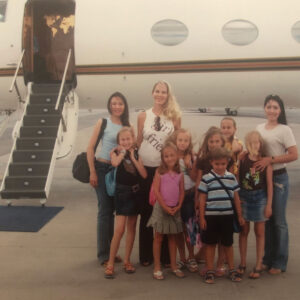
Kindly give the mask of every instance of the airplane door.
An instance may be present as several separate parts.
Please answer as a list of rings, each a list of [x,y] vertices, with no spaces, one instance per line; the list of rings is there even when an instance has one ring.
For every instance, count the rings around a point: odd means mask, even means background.
[[[25,84],[31,81],[35,83],[56,83],[61,82],[69,50],[72,49],[72,53],[66,79],[70,83],[76,84],[74,45],[75,8],[75,0],[28,0],[25,5],[24,13],[22,43],[25,52],[23,60],[23,68]]]

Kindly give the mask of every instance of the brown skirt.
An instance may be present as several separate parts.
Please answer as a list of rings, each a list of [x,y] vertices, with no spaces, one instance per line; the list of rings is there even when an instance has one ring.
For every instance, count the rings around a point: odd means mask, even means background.
[[[153,208],[152,214],[147,224],[148,227],[153,227],[156,232],[163,234],[176,234],[182,232],[183,232],[182,219],[181,220],[180,210],[176,212],[177,213],[173,216],[166,213],[157,201],[156,202]]]

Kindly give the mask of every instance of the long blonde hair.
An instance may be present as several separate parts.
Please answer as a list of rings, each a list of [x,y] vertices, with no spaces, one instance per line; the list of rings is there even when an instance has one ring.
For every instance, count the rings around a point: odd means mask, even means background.
[[[161,81],[156,82],[153,87],[152,92],[153,93],[155,89],[158,84],[162,84],[166,86],[167,90],[168,97],[166,103],[164,104],[162,114],[168,119],[173,121],[177,121],[181,116],[181,111],[179,106],[175,97],[172,93],[171,89],[170,84],[165,81],[161,80]]]
[[[165,162],[164,161],[163,156],[164,150],[168,148],[172,148],[176,153],[176,155],[178,150],[175,144],[170,141],[167,141],[164,145],[161,151],[161,163],[158,169],[159,174],[164,174],[168,172],[168,168]],[[179,159],[178,158],[177,162],[174,167],[174,170],[176,173],[180,173]]]
[[[245,141],[246,147],[250,154],[255,155],[262,156],[260,157],[264,156],[265,149],[264,148],[264,143],[263,139],[261,135],[257,130],[253,130],[253,131],[248,132],[245,137]],[[257,136],[259,140],[260,144],[260,147],[258,153],[255,153],[252,147],[251,141],[254,136]]]
[[[190,136],[190,142],[188,148],[185,150],[184,155],[189,155],[187,154],[193,155],[193,146],[191,133],[188,129],[180,128],[172,133],[172,135],[168,138],[166,142],[171,142],[175,145],[177,146],[177,138],[180,133],[184,133]]]

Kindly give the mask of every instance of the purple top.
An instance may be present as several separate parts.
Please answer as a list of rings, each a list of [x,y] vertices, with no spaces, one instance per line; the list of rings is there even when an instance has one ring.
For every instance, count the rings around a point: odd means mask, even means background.
[[[161,182],[160,183],[160,192],[167,206],[172,207],[177,206],[179,201],[179,189],[182,173],[171,173],[169,172],[162,175],[160,175]]]

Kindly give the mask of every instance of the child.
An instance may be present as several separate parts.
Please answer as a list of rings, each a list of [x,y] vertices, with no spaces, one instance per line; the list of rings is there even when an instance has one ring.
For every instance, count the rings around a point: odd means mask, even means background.
[[[236,123],[234,119],[230,117],[226,117],[221,120],[220,128],[222,133],[225,138],[225,148],[232,152],[233,165],[232,172],[236,177],[238,173],[238,157],[239,153],[243,150],[243,146],[242,141],[238,140],[236,136],[235,135],[237,129],[236,127]]]
[[[184,232],[177,235],[176,241],[180,256],[180,260],[178,263],[179,268],[187,267],[190,272],[198,272],[198,266],[194,254],[194,247],[197,238],[196,234],[198,225],[195,219],[195,205],[194,201],[195,193],[195,181],[191,177],[191,173],[193,165],[196,161],[193,152],[193,146],[190,132],[185,129],[180,129],[175,131],[170,138],[177,147],[178,151],[179,163],[180,169],[184,176],[184,188],[185,194],[183,203],[181,209],[181,215],[184,226],[183,231]],[[188,259],[186,259],[185,252],[185,244],[184,240],[186,241],[186,245],[189,253]]]
[[[133,128],[129,127],[123,127],[119,132],[117,136],[118,147],[110,152],[112,166],[117,167],[116,178],[116,189],[114,198],[114,202],[116,211],[116,217],[114,234],[111,242],[109,259],[105,271],[104,276],[109,279],[114,278],[114,264],[116,255],[119,248],[120,242],[125,230],[125,226],[127,225],[127,231],[124,262],[124,269],[126,273],[134,273],[135,269],[130,262],[130,257],[134,241],[136,224],[138,212],[137,208],[138,202],[137,193],[139,189],[138,181],[139,179],[139,175],[145,178],[148,176],[141,160],[138,156],[135,147],[135,137]]]
[[[229,160],[230,162],[231,154],[226,148],[219,148],[210,153],[209,159],[212,169],[208,174],[204,175],[198,188],[200,195],[200,226],[202,230],[202,240],[206,245],[205,249],[206,265],[207,270],[203,281],[210,284],[214,283],[214,259],[216,246],[219,242],[223,246],[228,264],[229,270],[229,278],[234,282],[240,282],[241,278],[234,268],[233,253],[233,218],[234,208],[232,204],[231,198],[234,198],[234,205],[238,216],[239,224],[244,225],[244,220],[242,216],[239,197],[237,192],[239,188],[235,176],[226,170]]]
[[[239,236],[239,241],[241,261],[238,271],[242,276],[246,269],[247,239],[250,227],[250,221],[254,221],[254,227],[256,238],[256,254],[257,254],[255,267],[248,277],[252,279],[258,279],[263,270],[262,263],[263,253],[264,255],[265,229],[265,220],[271,216],[272,212],[273,182],[272,184],[272,168],[270,164],[263,171],[259,171],[254,168],[254,163],[262,158],[263,146],[263,140],[258,131],[250,131],[245,138],[245,142],[248,152],[244,159],[240,161],[239,172],[239,180],[241,188],[239,193],[242,204],[242,208],[243,216],[246,221],[242,231]]]
[[[160,263],[161,246],[164,235],[167,233],[170,258],[172,273],[179,278],[183,278],[185,276],[183,272],[177,268],[176,261],[176,235],[183,231],[182,226],[182,221],[180,215],[180,211],[184,196],[184,182],[182,174],[180,170],[176,146],[170,142],[166,142],[161,151],[161,165],[156,171],[153,183],[155,196],[157,200],[153,208],[152,214],[148,222],[147,226],[152,226],[155,231],[153,246],[154,260],[154,267],[153,278],[159,280],[164,279]]]

